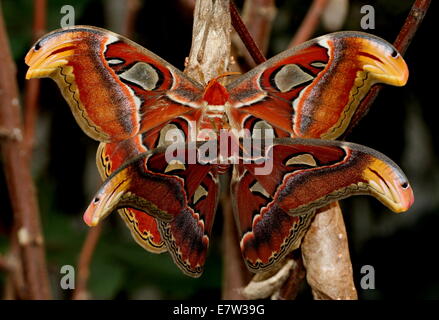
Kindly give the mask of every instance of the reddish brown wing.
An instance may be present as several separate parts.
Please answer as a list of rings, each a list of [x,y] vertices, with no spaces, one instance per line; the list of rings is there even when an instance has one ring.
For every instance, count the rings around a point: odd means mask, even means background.
[[[191,196],[187,207],[171,222],[158,221],[158,225],[163,239],[174,261],[185,274],[194,277],[200,276],[203,270],[209,245],[211,233],[219,196],[219,185],[218,176],[214,169],[203,178]],[[192,165],[192,170],[199,170],[199,165]],[[193,182],[186,179],[190,186]]]
[[[400,86],[406,83],[408,75],[408,69],[403,59],[389,43],[375,36],[357,32],[340,32],[323,36],[286,51],[270,59],[236,80],[227,86],[230,96],[230,106],[229,117],[237,129],[247,127],[246,121],[254,117],[264,120],[274,127],[284,131],[292,137],[334,139],[340,136],[346,129],[361,100],[375,83],[383,83]]]
[[[275,137],[301,137],[334,139],[343,134],[359,104],[372,85],[379,82],[402,86],[406,82],[408,74],[407,66],[391,45],[381,39],[361,33],[344,32],[324,36],[287,51],[271,59],[240,78],[228,86],[232,106],[229,115],[235,127],[249,129],[253,137],[256,129],[273,128]],[[287,214],[292,208],[315,201],[311,196],[314,190],[324,192],[328,179],[318,179],[300,184],[288,198],[274,200],[274,190],[278,188],[287,193],[289,189],[279,187],[289,169],[277,164],[271,174],[257,179],[248,167],[234,167],[234,192],[242,194],[241,199],[235,194],[235,211],[242,226],[242,232],[249,231],[248,236],[241,241],[241,247],[248,266],[253,271],[269,268],[289,251],[297,247],[314,214],[312,209],[308,215],[291,216]],[[298,158],[304,161],[313,159],[304,154]],[[303,209],[312,207],[304,205]]]
[[[154,54],[126,38],[106,30],[87,26],[78,26],[52,32],[40,39],[29,52],[26,57],[26,62],[29,66],[26,78],[50,77],[55,80],[60,88],[82,130],[92,138],[100,141],[109,142],[123,140],[156,127],[180,115],[198,108],[202,97],[203,87],[190,79],[181,72]]]
[[[308,139],[275,139],[274,145],[268,151],[269,161],[263,164],[241,164],[234,167],[231,190],[236,218],[241,237],[240,245],[246,263],[250,270],[255,271],[268,269],[289,252],[298,247],[304,234],[313,218],[315,210],[333,201],[338,200],[357,194],[368,194],[375,197],[395,212],[401,212],[407,210],[413,202],[413,193],[402,171],[389,159],[383,155],[366,147],[349,143]],[[271,171],[267,174],[267,168]]]
[[[104,183],[87,210],[84,216],[86,223],[90,225],[95,225],[104,217],[116,209],[125,208],[140,210],[145,216],[149,215],[155,218],[162,239],[175,262],[185,274],[195,277],[201,275],[205,261],[219,194],[219,187],[215,165],[186,164],[189,157],[189,149],[184,149],[184,155],[180,154],[174,159],[170,160],[166,158],[166,147],[160,147],[143,154],[126,163],[113,173]],[[170,123],[157,136],[160,141],[160,136],[174,124]],[[118,147],[128,142],[119,143]],[[196,152],[195,146],[192,150]]]

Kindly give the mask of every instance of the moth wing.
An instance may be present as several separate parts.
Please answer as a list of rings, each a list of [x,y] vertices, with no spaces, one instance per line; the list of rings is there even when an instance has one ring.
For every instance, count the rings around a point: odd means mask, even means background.
[[[339,32],[322,36],[286,51],[268,60],[237,79],[227,86],[230,96],[231,109],[230,114],[232,123],[238,128],[248,128],[247,121],[255,117],[263,120],[292,137],[330,139],[335,139],[344,133],[363,98],[374,84],[379,83],[401,86],[407,82],[408,70],[406,63],[392,45],[378,37],[361,32]]]
[[[256,271],[269,269],[289,252],[299,246],[302,238],[313,218],[315,211],[331,202],[358,194],[372,195],[396,213],[406,211],[413,202],[413,192],[405,176],[399,167],[384,155],[364,146],[345,142],[310,139],[294,139],[285,138],[274,140],[273,144],[266,149],[266,163],[244,163],[235,165],[232,179],[231,190],[235,216],[240,234],[240,247],[246,263],[250,270]]]
[[[26,78],[34,78],[49,77],[55,80],[82,130],[93,139],[105,142],[110,142],[124,140],[149,130],[177,117],[198,108],[202,99],[203,87],[199,84],[159,57],[146,49],[122,36],[100,28],[85,26],[77,26],[69,28],[56,30],[42,37],[28,52],[25,61],[29,67]]]

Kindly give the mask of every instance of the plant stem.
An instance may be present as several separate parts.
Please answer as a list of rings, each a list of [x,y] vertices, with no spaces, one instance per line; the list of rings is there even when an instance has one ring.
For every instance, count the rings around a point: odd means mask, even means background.
[[[320,21],[321,16],[327,4],[328,0],[314,0],[309,9],[307,14],[295,35],[290,43],[289,48],[293,47],[306,41],[311,38],[317,27]]]
[[[394,43],[395,48],[403,55],[404,55],[412,40],[415,34],[422,22],[424,17],[427,12],[431,2],[431,0],[416,0],[412,6],[410,11]],[[352,118],[352,119],[343,137],[344,139],[365,115],[366,115],[383,86],[381,85],[375,85],[365,97],[358,107]]]
[[[90,273],[90,266],[92,261],[93,255],[100,237],[102,229],[102,223],[91,228],[88,232],[81,251],[78,262],[77,273],[77,284],[72,297],[73,300],[84,300],[89,298],[87,287]]]
[[[338,202],[334,202],[320,210],[316,215],[314,220],[304,237],[302,241],[302,254],[304,265],[306,269],[306,278],[309,285],[311,286],[314,299],[319,300],[348,300],[357,299],[357,293],[354,285],[352,265],[350,258],[347,235],[342,213]]]
[[[24,143],[30,158],[31,158],[32,150],[34,143],[35,129],[38,107],[38,102],[40,90],[40,79],[31,79],[25,83],[25,93],[24,95],[25,99],[24,103],[25,107],[24,122]],[[33,41],[35,41],[44,33],[46,22],[46,0],[34,0],[34,18],[32,32]]]
[[[275,17],[277,9],[276,9],[274,0],[245,0],[242,12],[242,19],[246,26],[250,35],[264,56],[266,54],[268,47],[269,39],[272,27],[272,23]]]
[[[230,1],[230,12],[232,24],[237,33],[240,37],[251,56],[256,64],[260,64],[267,60],[266,59],[256,43],[253,39],[247,28],[242,20],[236,7],[233,1]]]

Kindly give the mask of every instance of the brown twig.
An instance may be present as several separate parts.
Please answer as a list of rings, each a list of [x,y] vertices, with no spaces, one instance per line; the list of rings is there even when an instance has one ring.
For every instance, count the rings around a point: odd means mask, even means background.
[[[249,33],[252,37],[264,56],[267,52],[269,40],[272,27],[272,23],[276,14],[277,9],[276,9],[274,0],[246,0],[243,7],[242,14],[242,19],[247,27]]]
[[[251,56],[257,65],[258,64],[263,63],[266,59],[256,43],[253,39],[247,28],[241,18],[234,2],[230,0],[230,13],[232,24],[237,33],[240,37]]]
[[[95,249],[99,240],[102,229],[102,223],[97,226],[90,229],[87,234],[84,244],[81,250],[78,262],[77,271],[78,269],[76,285],[72,298],[74,300],[84,300],[89,298],[87,287],[89,277],[90,273],[90,267]]]
[[[4,139],[16,141],[20,141],[23,139],[22,132],[21,130],[17,128],[13,128],[12,130],[1,127],[0,128],[0,139]]]
[[[28,295],[25,284],[23,268],[22,267],[22,261],[20,258],[20,248],[17,237],[12,237],[8,254],[4,258],[6,263],[7,269],[4,271],[8,271],[5,288],[4,295],[4,299],[24,299],[28,298]],[[17,231],[13,230],[13,235]]]
[[[416,0],[413,5],[406,20],[399,33],[394,43],[395,48],[403,55],[404,55],[413,38],[430,6],[431,0]]]
[[[302,254],[304,265],[306,269],[306,278],[309,285],[311,286],[314,299],[348,300],[357,299],[357,293],[353,281],[353,274],[347,238],[347,235],[342,213],[338,202],[334,202],[322,209],[317,213],[313,222],[302,240]]]
[[[395,48],[403,55],[404,55],[421,23],[430,6],[431,0],[416,0],[412,6],[410,11],[394,43]],[[351,132],[352,128],[356,126],[360,120],[362,118],[366,115],[383,86],[381,85],[375,85],[369,92],[360,104],[355,112],[349,125],[343,137],[345,137]]]
[[[321,16],[327,4],[328,0],[314,0],[309,9],[306,15],[299,28],[289,45],[290,48],[302,43],[306,41],[311,38],[317,27],[320,21]]]
[[[122,33],[124,35],[128,37],[130,37],[134,34],[135,28],[135,23],[137,15],[141,7],[141,4],[139,0],[130,0],[126,2],[126,7],[127,12],[126,15],[126,20],[124,24],[124,29]]]
[[[5,256],[0,255],[0,270],[6,271],[10,271],[11,269],[11,265],[10,263]]]
[[[260,299],[265,299],[270,297],[273,299],[278,299],[278,294],[281,288],[287,280],[288,280],[292,270],[295,269],[296,262],[294,259],[290,259],[290,257],[286,257],[282,262],[277,264],[272,268],[270,270],[256,273],[246,287],[240,290],[243,296],[247,299],[253,300]]]
[[[23,268],[23,277],[27,286],[27,299],[50,299],[50,290],[47,271],[37,200],[25,146],[22,140],[16,141],[8,139],[1,139],[4,163],[4,167],[9,194],[14,215],[14,223],[16,227],[13,235],[18,241]],[[22,129],[18,89],[15,77],[16,71],[14,62],[11,55],[6,31],[3,19],[3,13],[0,7],[0,55],[0,61],[2,61],[2,68],[0,68],[0,127],[12,132]]]
[[[228,71],[230,60],[230,31],[231,27],[229,11],[229,0],[217,1],[208,0],[206,1],[197,1],[195,6],[192,39],[192,43],[186,67],[184,72],[194,79],[202,83],[206,83],[211,79]]]
[[[269,38],[273,21],[277,11],[274,0],[245,0],[242,12],[242,17],[243,27],[247,29],[249,34],[251,35],[250,39],[253,39],[257,46],[262,50],[260,54],[265,55],[268,47]],[[256,66],[257,64],[248,51],[247,47],[252,48],[251,44],[247,43],[246,37],[240,38],[237,32],[232,37],[232,51],[233,55],[240,62],[239,65],[235,65],[237,71],[244,72]]]
[[[24,143],[29,154],[29,156],[31,155],[34,142],[36,118],[37,118],[38,104],[40,89],[40,79],[32,79],[25,82],[25,99],[24,103],[25,107],[24,120]],[[33,41],[35,41],[44,34],[46,23],[46,0],[34,0],[34,18],[32,32]]]

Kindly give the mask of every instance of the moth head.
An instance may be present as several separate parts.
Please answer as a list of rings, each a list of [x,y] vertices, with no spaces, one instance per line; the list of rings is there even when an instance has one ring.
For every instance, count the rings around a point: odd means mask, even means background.
[[[241,74],[238,72],[227,72],[216,77],[210,80],[206,86],[204,92],[203,99],[210,105],[224,105],[227,101],[229,97],[228,90],[218,81],[221,79],[228,76],[232,75]]]
[[[123,198],[127,193],[127,190],[129,186],[129,179],[126,178],[125,170],[123,170],[106,180],[91,202],[83,216],[85,223],[89,226],[95,226],[103,219],[115,210],[121,207],[121,202]]]
[[[381,39],[372,36],[352,40],[357,42],[355,46],[358,51],[356,54],[363,70],[369,73],[369,77],[373,78],[377,82],[397,86],[401,86],[405,85],[408,79],[408,68],[406,63],[400,54],[392,45]]]
[[[413,191],[406,177],[403,175],[401,170],[395,165],[395,168],[391,163],[385,162],[379,159],[374,159],[364,171],[363,176],[367,181],[370,190],[373,195],[391,210],[398,213],[407,211],[410,208],[414,201],[414,196]]]

